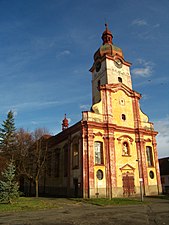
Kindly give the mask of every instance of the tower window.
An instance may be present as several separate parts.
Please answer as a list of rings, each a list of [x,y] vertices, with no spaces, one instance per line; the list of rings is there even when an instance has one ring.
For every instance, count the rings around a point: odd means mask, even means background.
[[[122,83],[122,78],[120,77],[118,77],[118,82]]]
[[[124,114],[121,115],[122,120],[126,121],[124,120],[126,120],[126,115]]]

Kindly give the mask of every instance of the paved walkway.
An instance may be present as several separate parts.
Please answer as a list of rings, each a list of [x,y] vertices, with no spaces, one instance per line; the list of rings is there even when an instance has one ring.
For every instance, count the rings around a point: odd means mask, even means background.
[[[57,209],[43,210],[31,212],[4,213],[0,213],[0,224],[7,225],[169,225],[169,200],[155,199],[145,199],[149,203],[141,205],[119,206],[106,206],[104,207],[87,204],[82,203],[72,204],[69,200],[65,200],[61,203]]]

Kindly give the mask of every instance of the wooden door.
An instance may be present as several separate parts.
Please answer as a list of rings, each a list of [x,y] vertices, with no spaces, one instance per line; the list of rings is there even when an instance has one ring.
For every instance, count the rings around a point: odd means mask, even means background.
[[[134,178],[133,174],[127,173],[123,175],[123,195],[128,196],[130,196],[134,194],[135,193],[134,186]]]

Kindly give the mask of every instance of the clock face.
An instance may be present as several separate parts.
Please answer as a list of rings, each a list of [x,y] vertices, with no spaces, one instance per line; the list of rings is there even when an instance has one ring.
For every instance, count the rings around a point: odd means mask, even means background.
[[[101,67],[101,62],[97,62],[96,65],[96,72],[100,72],[99,71]]]
[[[122,66],[122,61],[119,59],[115,59],[115,61],[114,62],[116,67],[121,68]]]

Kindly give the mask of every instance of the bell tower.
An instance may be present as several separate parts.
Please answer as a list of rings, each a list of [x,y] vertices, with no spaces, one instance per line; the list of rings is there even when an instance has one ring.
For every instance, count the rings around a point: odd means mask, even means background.
[[[132,83],[131,79],[130,70],[131,63],[127,62],[124,58],[123,54],[122,49],[113,44],[113,36],[111,32],[108,28],[108,24],[104,24],[106,28],[102,35],[102,40],[103,42],[100,48],[95,52],[94,57],[94,62],[90,70],[92,74],[92,103],[95,104],[99,102],[100,100],[100,85],[122,83],[131,89],[132,89]]]

